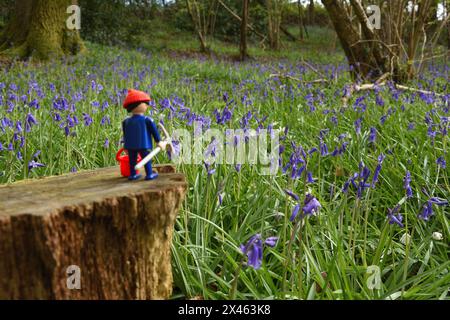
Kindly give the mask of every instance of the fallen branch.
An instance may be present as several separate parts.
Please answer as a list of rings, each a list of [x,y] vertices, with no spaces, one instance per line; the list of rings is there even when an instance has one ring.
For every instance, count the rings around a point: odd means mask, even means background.
[[[293,41],[302,41],[296,37],[290,32],[289,31],[288,29],[280,25],[280,30],[289,38]]]
[[[326,79],[319,79],[308,81],[288,75],[284,74],[271,74],[270,73],[269,78],[279,77],[277,78],[284,78],[299,82],[307,84],[326,83],[327,83],[330,81]]]
[[[301,64],[303,64],[310,69],[315,73],[322,77],[324,79],[327,77],[321,72],[314,67],[313,66],[302,59],[301,62]]]
[[[360,85],[356,84],[352,84],[347,92],[347,94],[342,97],[342,102],[346,108],[348,100],[352,97],[353,93],[362,91],[373,90],[380,87],[384,86],[387,84],[384,80],[389,76],[389,73],[386,73],[379,78],[375,83],[371,84],[362,84]],[[440,97],[444,96],[444,94],[434,92],[410,87],[398,84],[394,84],[395,88],[399,90],[403,90],[407,91],[420,93],[428,95],[434,95]]]

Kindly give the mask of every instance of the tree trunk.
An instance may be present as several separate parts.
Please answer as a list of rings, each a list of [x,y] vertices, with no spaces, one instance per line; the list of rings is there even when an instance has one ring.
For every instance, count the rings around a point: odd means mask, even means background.
[[[243,0],[242,16],[241,23],[240,32],[241,30],[240,45],[240,60],[242,61],[246,59],[248,55],[247,52],[247,34],[248,14],[248,10],[249,0]]]
[[[377,70],[377,64],[369,50],[366,43],[361,43],[360,40],[361,40],[359,32],[355,29],[349,16],[342,3],[332,0],[321,0],[329,15],[346,56],[349,64],[352,69],[351,73],[354,79],[359,75],[363,77],[376,77],[380,72],[373,74],[373,70]]]
[[[308,19],[309,25],[314,25],[314,7],[314,0],[310,0],[308,8]]]
[[[281,13],[281,9],[282,3],[281,5],[282,0],[266,0],[267,11],[268,15],[268,35],[270,48],[274,50],[278,50],[280,46],[280,35]]]
[[[119,167],[114,167],[16,183],[0,187],[0,299],[161,299],[170,298],[172,290],[171,247],[174,224],[187,188],[184,176],[176,172],[172,166],[154,166],[160,174],[156,180],[131,182],[120,176]],[[78,274],[68,274],[71,265],[78,269]]]
[[[78,30],[69,30],[66,25],[66,21],[70,16],[66,13],[67,7],[77,2],[70,0],[16,0],[15,5],[15,11],[11,20],[4,32],[0,37],[0,52],[9,55],[23,57],[33,57],[39,59],[46,59],[68,55],[75,55],[84,49]]]
[[[298,11],[298,20],[299,34],[300,40],[304,40],[304,31],[307,32],[305,25],[303,14],[303,7],[300,0],[297,1]]]
[[[207,37],[208,27],[206,22],[202,20],[202,16],[204,16],[203,10],[207,10],[205,9],[201,10],[199,3],[195,0],[185,0],[188,12],[191,18],[200,43],[200,51],[204,53],[209,53],[210,51],[207,42]]]

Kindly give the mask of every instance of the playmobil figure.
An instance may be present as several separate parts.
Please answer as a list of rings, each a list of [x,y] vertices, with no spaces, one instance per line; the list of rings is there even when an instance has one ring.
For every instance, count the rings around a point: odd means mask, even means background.
[[[129,180],[137,180],[142,176],[136,173],[135,167],[137,163],[138,153],[143,158],[149,154],[149,149],[153,149],[152,137],[158,145],[164,151],[167,143],[161,140],[157,127],[150,117],[144,116],[149,106],[148,104],[151,100],[150,96],[144,92],[136,90],[130,89],[129,88],[128,93],[123,105],[131,115],[122,122],[124,141],[124,147],[127,151],[129,156],[130,173]],[[145,180],[154,180],[159,174],[152,172],[152,164],[150,160],[145,166],[146,175]]]

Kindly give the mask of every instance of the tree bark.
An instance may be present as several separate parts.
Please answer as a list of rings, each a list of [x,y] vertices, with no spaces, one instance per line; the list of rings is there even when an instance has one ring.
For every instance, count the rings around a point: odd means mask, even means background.
[[[69,16],[66,12],[68,6],[76,3],[76,1],[70,0],[16,0],[15,5],[15,11],[11,20],[4,32],[0,37],[0,52],[7,55],[18,56],[22,58],[29,57],[33,57],[39,59],[46,59],[68,55],[74,55],[85,49],[77,30],[69,30],[66,25],[66,21]]]
[[[155,166],[160,175],[156,180],[131,182],[120,176],[118,167],[108,168],[22,182],[0,187],[0,299],[162,299],[170,297],[172,292],[171,246],[174,223],[185,194],[187,186],[183,175],[176,173],[173,166]],[[73,265],[79,266],[81,289],[69,289],[67,268]]]
[[[248,10],[249,0],[243,0],[242,16],[241,23],[240,32],[241,30],[240,45],[240,59],[241,61],[245,60],[248,56],[247,51],[247,35],[248,15]]]
[[[363,77],[369,77],[373,70],[376,70],[377,64],[367,47],[367,43],[360,43],[361,38],[359,32],[355,29],[349,16],[346,10],[343,6],[343,3],[332,0],[321,0],[329,15],[346,56],[350,66],[353,69],[351,73],[354,79],[359,75]],[[377,74],[372,76],[377,76]]]
[[[266,0],[266,4],[268,16],[268,35],[270,48],[274,50],[278,50],[280,46],[280,34],[281,14],[282,0]]]
[[[298,13],[298,20],[299,34],[300,40],[304,40],[304,34],[305,32],[307,36],[307,31],[303,15],[303,7],[300,0],[297,1]]]
[[[314,5],[314,0],[310,0],[308,8],[308,19],[309,25],[313,25],[314,23],[314,10],[315,12]]]

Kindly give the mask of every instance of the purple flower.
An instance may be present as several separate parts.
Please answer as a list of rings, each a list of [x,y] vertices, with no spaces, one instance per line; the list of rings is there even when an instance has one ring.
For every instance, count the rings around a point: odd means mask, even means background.
[[[428,221],[430,217],[434,214],[433,211],[432,205],[434,204],[440,206],[444,206],[448,205],[448,201],[446,200],[442,200],[436,197],[432,197],[423,205],[421,213],[419,213],[418,217],[424,221]]]
[[[85,126],[89,126],[91,125],[93,121],[90,115],[86,113],[83,113],[83,119]]]
[[[271,246],[269,247],[274,247],[276,244],[278,240],[278,237],[274,236],[272,237],[266,238],[265,242],[263,243],[266,245]]]
[[[388,208],[388,214],[389,224],[393,224],[395,223],[401,227],[403,228],[404,226],[402,222],[403,218],[403,216],[399,213],[398,212],[400,208],[400,206],[398,205],[392,209]]]
[[[369,143],[375,143],[377,134],[377,132],[376,128],[372,127],[370,129],[369,139]]]
[[[327,156],[329,153],[327,145],[321,140],[320,143],[320,152],[322,157],[325,156]]]
[[[16,132],[23,132],[22,124],[21,121],[17,121],[16,124]]]
[[[107,124],[108,125],[110,125],[111,121],[110,123],[110,119],[109,116],[104,116],[101,120],[101,125],[103,126]]]
[[[109,140],[110,139],[106,138],[104,143],[103,146],[104,148],[108,148],[109,146]]]
[[[287,194],[294,199],[294,200],[299,201],[299,196],[292,192],[291,190],[286,189],[284,190],[286,194]]]
[[[300,208],[300,204],[296,204],[296,205],[293,210],[290,218],[290,221],[293,221],[295,219],[299,212]]]
[[[421,213],[419,213],[418,217],[423,220],[428,221],[429,219],[433,214],[432,203],[428,201],[423,205],[423,207]]]
[[[379,106],[384,106],[384,101],[382,97],[378,94],[376,96],[376,104]]]
[[[207,171],[208,176],[209,176],[215,173],[216,169],[215,168],[211,168],[211,165],[207,163],[204,160],[204,164],[205,168]]]
[[[308,151],[309,156],[310,155],[311,155],[319,150],[315,147],[314,147],[312,148]]]
[[[355,130],[355,131],[358,136],[361,132],[361,124],[362,120],[363,119],[359,118],[354,122]]]
[[[307,183],[313,183],[318,180],[316,179],[314,179],[311,172],[308,171],[307,174]]]
[[[436,197],[433,197],[428,200],[428,201],[439,206],[444,206],[448,205],[448,201],[446,200],[442,200]]]
[[[304,214],[308,214],[313,215],[321,208],[321,204],[320,203],[315,197],[310,194],[307,194],[305,199],[304,201],[304,205],[303,210]]]
[[[38,123],[34,116],[30,113],[28,113],[26,117],[26,131],[29,132],[30,132],[31,128],[33,125],[37,125]]]
[[[403,180],[404,184],[404,189],[406,190],[407,198],[411,198],[413,195],[412,189],[410,185],[411,180],[411,176],[409,171],[407,171],[405,176]]]
[[[443,156],[439,157],[436,161],[436,163],[439,167],[440,165],[444,170],[446,167],[446,162]]]
[[[232,110],[229,110],[227,105],[222,112],[220,112],[216,109],[214,112],[216,119],[217,124],[219,124],[223,125],[230,121],[232,117]]]
[[[358,198],[361,198],[363,193],[365,189],[370,187],[371,185],[367,183],[367,181],[369,177],[371,172],[363,163],[364,162],[360,162],[359,167],[359,174],[358,172],[353,174],[353,176],[349,179],[347,181],[344,185],[342,190],[345,194],[347,192],[350,185],[351,184],[357,190],[357,194]],[[378,159],[381,160],[385,158],[381,157]]]
[[[269,237],[263,242],[260,234],[256,234],[251,237],[245,245],[240,245],[240,248],[243,254],[247,255],[248,259],[247,265],[251,266],[256,270],[260,268],[262,264],[263,252],[263,244],[267,245],[271,247],[275,246],[278,239],[278,237]]]
[[[28,168],[30,171],[35,168],[42,167],[46,166],[45,165],[41,163],[37,162],[33,160],[31,160],[28,164]]]
[[[382,162],[384,161],[385,157],[385,155],[384,154],[380,154],[380,156],[378,158],[378,163],[376,169],[375,169],[372,181],[372,188],[374,188],[376,183],[378,180],[379,174],[381,170],[382,166]]]

